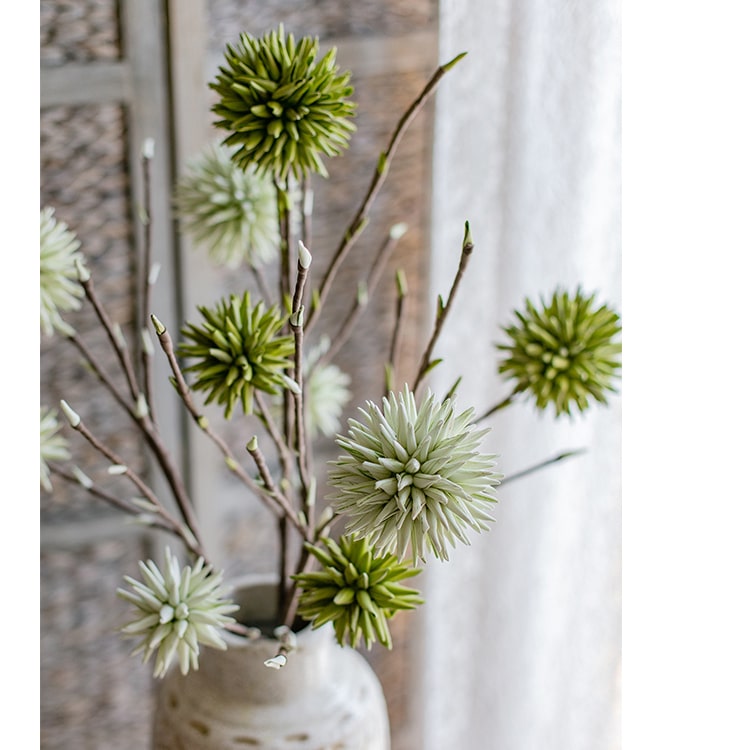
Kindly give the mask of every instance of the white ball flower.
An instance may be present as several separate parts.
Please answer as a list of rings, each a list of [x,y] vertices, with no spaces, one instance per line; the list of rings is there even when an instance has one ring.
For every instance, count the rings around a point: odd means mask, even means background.
[[[40,211],[40,300],[41,328],[46,335],[51,336],[56,330],[69,336],[74,330],[62,318],[60,313],[80,309],[80,299],[84,293],[78,279],[79,275],[76,262],[83,262],[83,255],[79,252],[80,242],[64,222],[58,222],[54,216],[54,208],[47,207]]]
[[[318,346],[308,353],[303,367],[306,387],[305,398],[306,429],[312,437],[321,434],[327,437],[332,437],[340,430],[340,421],[344,408],[351,398],[349,387],[351,380],[350,376],[334,364],[316,364],[320,358],[330,346],[329,340],[325,337]]]
[[[331,498],[335,510],[348,518],[346,531],[360,537],[368,535],[377,551],[395,552],[403,560],[410,545],[413,557],[424,560],[427,551],[444,560],[448,560],[448,546],[454,547],[457,540],[468,545],[467,527],[479,532],[488,529],[487,523],[493,520],[487,511],[495,501],[494,491],[503,476],[494,471],[496,456],[478,453],[479,441],[490,430],[476,430],[472,424],[473,408],[456,415],[453,400],[438,401],[430,392],[418,408],[412,391],[406,386],[398,396],[392,392],[383,401],[383,410],[370,401],[360,411],[363,422],[350,419],[348,437],[339,436],[336,443],[348,453],[331,464],[329,479],[336,492]]]
[[[257,267],[273,259],[278,252],[279,240],[278,217],[275,187],[271,178],[258,175],[251,167],[245,172],[232,162],[229,149],[217,143],[212,143],[187,165],[187,170],[175,187],[175,205],[184,222],[185,229],[197,243],[205,245],[214,262],[235,269],[245,262]]]
[[[199,643],[225,651],[226,645],[219,632],[225,625],[235,621],[227,615],[239,608],[229,600],[222,598],[227,592],[222,586],[222,574],[213,572],[200,557],[194,567],[186,566],[180,570],[177,558],[166,547],[164,572],[160,571],[153,561],[139,562],[144,582],[126,576],[125,580],[133,590],[118,589],[119,596],[134,605],[138,616],[121,630],[127,636],[142,637],[133,654],[143,652],[143,663],[155,654],[154,677],[163,677],[176,655],[182,674],[187,674],[189,669],[198,669]]]
[[[40,407],[40,481],[43,488],[48,492],[53,492],[48,463],[49,460],[66,460],[70,458],[67,441],[63,436],[58,434],[60,427],[57,417],[57,411],[52,408]]]

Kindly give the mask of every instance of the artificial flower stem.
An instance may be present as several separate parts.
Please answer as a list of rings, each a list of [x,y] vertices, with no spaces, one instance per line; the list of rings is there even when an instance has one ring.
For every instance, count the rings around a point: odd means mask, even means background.
[[[313,191],[311,185],[311,180],[310,176],[307,172],[303,180],[302,197],[302,227],[301,229],[302,235],[301,239],[304,244],[309,247],[312,240],[312,219]]]
[[[490,408],[481,415],[475,419],[475,425],[487,418],[499,411],[509,406],[513,401],[518,392],[514,390],[510,395]]]
[[[253,264],[250,264],[250,269],[259,291],[262,297],[267,304],[271,304],[273,297],[265,277],[261,268]]]
[[[148,519],[148,525],[154,528],[159,528],[174,535],[184,543],[187,549],[197,557],[204,556],[202,549],[198,546],[192,533],[185,533],[185,528],[180,524],[160,505],[154,505],[153,513],[156,517]],[[64,469],[50,464],[50,470],[70,483],[84,488],[89,494],[107,503],[113,507],[128,514],[138,516],[142,515],[143,510],[103,490],[92,483],[83,485],[78,477]]]
[[[571,450],[562,452],[548,459],[516,473],[503,478],[502,486],[506,485],[510,482],[530,475],[553,464],[566,459],[586,452],[585,448]]]
[[[370,208],[385,180],[395,152],[407,128],[423,107],[447,71],[454,66],[465,52],[446,64],[439,66],[423,89],[399,120],[386,149],[381,155],[373,175],[367,192],[358,210],[343,237],[321,282],[319,293],[320,304],[313,309],[306,324],[307,330],[312,330],[314,324],[318,318],[324,302],[329,292],[337,272],[357,239],[367,223]]]
[[[153,142],[150,138],[143,145],[141,156],[141,171],[143,182],[144,199],[142,209],[141,222],[143,229],[142,240],[143,246],[141,274],[142,283],[140,315],[138,323],[140,329],[145,329],[151,304],[151,293],[153,281],[151,274],[152,256],[151,186],[151,164],[153,156]],[[141,360],[143,384],[143,389],[147,404],[151,407],[153,403],[151,368],[151,356],[145,347],[141,347]]]
[[[386,371],[385,394],[392,390],[395,385],[393,381],[395,375],[398,371],[398,355],[402,329],[403,328],[405,300],[408,292],[405,276],[402,269],[399,269],[396,274],[396,284],[397,288],[395,317],[389,350],[389,357],[386,366]]]
[[[137,406],[139,399],[136,397],[136,406],[131,406],[120,393],[112,380],[100,366],[93,355],[80,337],[75,333],[67,338],[80,352],[94,373],[107,389],[116,401],[130,417],[144,436],[162,470],[179,507],[190,507],[190,503],[185,486],[175,466],[167,449],[158,434],[150,414],[139,412]],[[186,524],[189,519],[185,518]]]
[[[279,492],[267,494],[259,493],[257,486],[250,476],[245,472],[227,444],[210,426],[207,418],[197,410],[176,358],[171,337],[165,326],[152,315],[152,319],[158,338],[167,358],[174,377],[174,384],[186,408],[197,425],[218,447],[224,456],[227,467],[274,512],[286,513],[304,536],[304,526],[299,522],[285,497]]]
[[[280,248],[280,272],[279,276],[280,292],[280,303],[283,307],[285,301],[290,294],[291,265],[290,260],[291,228],[291,212],[288,203],[290,199],[288,188],[288,181],[281,183],[276,180],[277,206],[279,226]]]
[[[431,338],[425,351],[413,387],[413,392],[416,392],[424,377],[431,367],[431,359],[434,348],[439,337],[448,314],[454,302],[459,284],[462,278],[474,248],[473,242],[468,220],[465,224],[465,231],[459,265],[449,294],[448,301],[444,304],[439,300],[433,332]]]
[[[69,419],[70,426],[81,434],[92,446],[109,460],[113,465],[125,467],[123,473],[135,486],[141,495],[155,507],[159,508],[163,506],[154,492],[127,464],[122,458],[103,443],[91,432],[80,418],[73,421]],[[197,544],[197,552],[204,557],[203,546],[200,540],[195,519],[191,513],[184,519]],[[69,409],[62,408],[67,414]]]
[[[342,346],[348,339],[355,326],[365,309],[372,294],[380,279],[390,257],[402,234],[403,233],[391,231],[380,247],[364,283],[358,286],[351,308],[345,317],[339,330],[331,339],[331,345],[315,364],[314,367],[324,366],[331,362]]]
[[[271,475],[264,457],[258,445],[257,438],[254,438],[247,444],[246,449],[250,454],[254,460],[264,487],[271,497],[272,497],[288,519],[297,529],[304,538],[306,535],[306,529],[292,509],[287,499],[281,492],[274,481]]]
[[[289,485],[291,485],[292,467],[293,460],[288,446],[285,444],[284,439],[270,413],[265,401],[256,389],[254,396],[255,403],[258,408],[260,420],[276,447],[283,474]]]
[[[132,398],[137,401],[140,391],[133,366],[125,346],[124,338],[116,333],[115,328],[106,311],[100,302],[96,294],[91,277],[88,275],[80,281],[87,298],[92,305],[99,320],[104,328],[119,361],[128,384]]]
[[[303,400],[303,366],[304,308],[302,304],[305,284],[310,264],[310,253],[304,245],[300,244],[295,287],[292,303],[292,314],[290,318],[290,325],[294,338],[295,345],[293,378],[299,387],[293,394],[293,398],[295,409],[295,446],[301,483],[302,497],[307,497],[309,489],[310,475],[305,432]]]

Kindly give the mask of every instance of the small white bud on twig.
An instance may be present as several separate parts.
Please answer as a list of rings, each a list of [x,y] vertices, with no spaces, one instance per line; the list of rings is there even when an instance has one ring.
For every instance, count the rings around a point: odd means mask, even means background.
[[[156,282],[160,273],[161,268],[161,264],[157,262],[153,263],[149,272],[148,281],[149,286],[153,286]]]
[[[138,395],[135,412],[137,417],[142,418],[146,417],[149,413],[149,407],[145,396],[141,391]]]
[[[153,137],[148,137],[144,139],[142,146],[142,154],[143,158],[149,160],[153,158],[155,149],[155,141]]]
[[[293,327],[298,328],[303,326],[304,322],[304,311],[305,309],[303,304],[298,310],[293,312],[290,316],[290,323]]]
[[[267,667],[278,670],[285,666],[287,662],[287,657],[283,654],[279,654],[272,658],[268,659],[264,661],[264,665]]]
[[[87,489],[93,488],[93,481],[77,466],[73,466],[72,471],[76,479],[80,485]]]
[[[61,400],[60,403],[61,408],[64,414],[70,423],[71,427],[76,428],[80,425],[81,419],[79,415],[73,410],[65,400]]]
[[[141,340],[144,353],[148,356],[152,357],[154,353],[153,343],[152,342],[149,331],[144,328],[141,331]]]
[[[395,224],[391,228],[389,234],[391,239],[398,240],[406,233],[408,229],[408,225],[403,222]]]
[[[299,262],[302,268],[307,269],[309,268],[312,260],[312,256],[310,252],[303,243],[302,241],[298,241],[298,254]]]
[[[113,475],[121,475],[127,473],[128,469],[127,465],[119,464],[114,464],[109,466],[107,470],[108,474]]]
[[[80,258],[75,258],[75,265],[78,276],[79,283],[85,283],[89,281],[91,277],[90,272]]]
[[[281,378],[286,386],[293,394],[297,395],[301,395],[301,389],[299,385],[295,380],[283,373],[281,373]]]

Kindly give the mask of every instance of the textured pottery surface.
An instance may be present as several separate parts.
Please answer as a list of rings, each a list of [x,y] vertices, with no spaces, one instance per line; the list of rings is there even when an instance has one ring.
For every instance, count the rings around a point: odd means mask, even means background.
[[[266,667],[263,662],[277,654],[278,641],[263,637],[253,641],[230,635],[226,652],[202,647],[199,670],[184,676],[175,668],[158,684],[152,750],[247,750],[252,747],[267,750],[390,750],[388,717],[382,687],[367,661],[354,649],[339,647],[329,626],[314,631],[308,628],[297,635],[297,649],[290,654],[286,666],[279,670]],[[235,600],[255,598],[252,588],[244,588]]]

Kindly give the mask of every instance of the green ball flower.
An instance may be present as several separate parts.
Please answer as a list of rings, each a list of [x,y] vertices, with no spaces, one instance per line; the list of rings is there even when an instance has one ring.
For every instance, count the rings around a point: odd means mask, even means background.
[[[66,460],[71,457],[68,448],[68,443],[65,437],[59,434],[60,425],[57,419],[57,411],[52,408],[40,407],[40,484],[48,492],[53,492],[48,461]]]
[[[227,649],[219,631],[234,620],[229,614],[239,607],[223,597],[229,592],[222,588],[222,574],[204,565],[204,559],[200,557],[194,566],[185,566],[181,571],[175,555],[166,547],[164,571],[160,570],[153,561],[139,562],[143,582],[128,576],[124,579],[133,590],[118,589],[117,594],[136,608],[136,618],[120,630],[125,636],[142,638],[132,654],[143,653],[144,664],[155,654],[154,677],[163,677],[176,656],[183,676],[191,669],[197,669],[200,643],[221,650]]]
[[[273,259],[278,254],[279,236],[276,191],[271,179],[256,173],[253,169],[242,170],[232,161],[229,149],[214,142],[188,163],[186,172],[177,183],[175,190],[175,203],[178,214],[184,221],[185,229],[198,244],[205,245],[214,262],[229,268],[238,268],[243,261],[256,267]]]
[[[331,498],[334,510],[348,518],[346,531],[360,537],[370,535],[376,551],[394,551],[403,560],[411,544],[412,556],[424,559],[427,552],[448,561],[448,545],[455,546],[455,542],[470,543],[465,533],[467,526],[478,532],[489,528],[486,523],[493,520],[487,511],[495,501],[494,492],[502,477],[494,471],[495,456],[479,453],[479,441],[489,430],[474,430],[472,408],[456,415],[453,400],[438,401],[430,392],[418,408],[412,392],[405,386],[402,393],[383,398],[383,410],[370,401],[360,411],[365,421],[349,420],[349,438],[341,436],[335,442],[348,453],[332,463],[328,481],[337,492]]]
[[[423,602],[417,590],[399,584],[404,579],[417,575],[421,570],[400,563],[394,555],[376,556],[368,539],[344,536],[338,544],[328,537],[323,540],[325,550],[306,543],[306,547],[322,565],[322,570],[292,576],[301,590],[298,614],[311,622],[314,629],[332,621],[338,643],[344,647],[347,638],[351,647],[357,647],[362,637],[368,650],[376,639],[387,648],[393,647],[387,621],[399,610],[413,609]]]
[[[335,156],[348,146],[348,141],[355,128],[351,120],[356,106],[346,99],[353,94],[349,71],[339,75],[333,48],[317,63],[318,40],[306,36],[296,42],[293,35],[284,33],[283,24],[277,29],[258,39],[243,33],[237,46],[227,45],[225,53],[226,66],[220,66],[216,80],[208,85],[220,96],[212,110],[221,118],[214,124],[232,133],[223,142],[230,147],[237,147],[231,158],[243,170],[253,165],[261,174],[268,173],[283,181],[291,173],[299,180],[311,172],[328,175],[319,155]]]
[[[508,353],[499,366],[499,373],[516,381],[514,393],[528,393],[541,411],[550,404],[558,417],[564,413],[571,415],[571,407],[576,406],[582,413],[589,407],[589,397],[606,405],[606,391],[614,391],[612,379],[619,376],[621,344],[613,340],[621,330],[619,315],[606,305],[596,306],[593,295],[587,296],[579,288],[574,295],[562,290],[555,291],[548,305],[542,298],[540,307],[535,307],[527,297],[525,304],[525,313],[514,311],[518,322],[503,329],[511,339],[511,344],[498,344],[497,348]]]
[[[197,359],[196,363],[186,368],[186,373],[194,373],[198,377],[192,386],[193,390],[209,392],[204,403],[216,402],[225,406],[224,415],[228,420],[238,401],[242,404],[243,412],[250,415],[253,411],[253,397],[255,388],[274,395],[284,384],[284,370],[293,366],[290,357],[294,350],[293,337],[278,335],[285,322],[275,306],[267,309],[262,301],[253,307],[249,291],[241,297],[232,294],[228,300],[224,299],[213,309],[200,306],[199,310],[205,319],[201,326],[188,323],[182,330],[183,337],[194,343],[182,343],[178,348],[178,355]]]
[[[41,328],[46,335],[51,336],[56,330],[66,335],[72,334],[74,329],[62,319],[60,313],[79,309],[84,291],[78,280],[79,275],[75,262],[83,262],[83,255],[79,252],[80,242],[64,222],[58,222],[54,216],[54,209],[48,207],[41,210],[40,217],[40,298]]]

